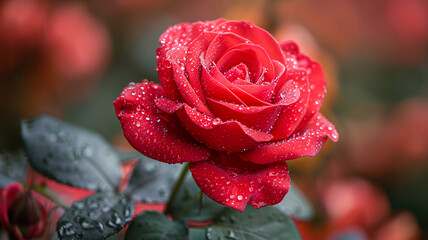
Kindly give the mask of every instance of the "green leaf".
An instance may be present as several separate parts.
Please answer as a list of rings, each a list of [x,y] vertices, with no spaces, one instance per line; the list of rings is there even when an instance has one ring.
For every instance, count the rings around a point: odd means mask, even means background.
[[[132,240],[136,239],[143,240],[185,240],[189,239],[189,234],[188,229],[184,223],[185,222],[177,222],[171,221],[164,215],[158,212],[151,211],[147,211],[140,214],[133,220],[128,229],[124,240]]]
[[[286,195],[282,202],[274,206],[276,208],[288,215],[290,215],[296,218],[297,219],[303,220],[307,220],[312,218],[314,214],[314,211],[312,207],[308,201],[301,192],[295,184],[292,184],[292,185],[289,191]]]
[[[301,239],[299,235],[298,231],[293,222],[289,217],[273,207],[266,207],[258,209],[248,206],[243,213],[233,209],[227,208],[216,217],[211,225],[207,229],[206,235],[208,239],[223,240],[236,240],[240,239],[253,240],[283,240],[285,239],[290,240]]]
[[[191,176],[187,176],[186,180],[179,192],[172,206],[172,210],[171,212],[174,219],[179,219],[187,221],[193,221],[195,222],[211,220],[224,209],[227,207],[218,203],[214,201],[201,192],[200,188],[196,184]],[[202,206],[201,203],[201,196],[202,198]]]
[[[22,122],[22,135],[31,166],[40,173],[63,184],[92,190],[99,189],[115,189],[119,183],[121,174],[120,167],[119,158],[114,149],[103,139],[97,134],[66,123],[47,115],[43,115],[36,118]]]
[[[142,156],[138,164],[135,168],[130,179],[128,186],[125,192],[131,194],[135,200],[150,203],[166,202],[170,195],[171,190],[182,167],[180,164],[168,164],[157,161],[144,156]]]
[[[99,192],[84,199],[78,202],[73,203],[72,207],[66,210],[57,223],[57,233],[59,238],[63,240],[80,239],[91,239],[95,240],[100,239],[105,239],[118,233],[126,224],[130,222],[134,211],[134,201],[122,194],[118,195],[111,192]]]
[[[206,239],[205,235],[206,229],[204,228],[189,228],[189,239],[192,240],[204,240]]]

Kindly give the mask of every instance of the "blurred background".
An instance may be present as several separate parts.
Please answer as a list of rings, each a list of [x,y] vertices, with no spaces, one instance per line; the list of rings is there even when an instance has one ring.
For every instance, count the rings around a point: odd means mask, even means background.
[[[290,161],[290,175],[314,206],[315,216],[309,221],[296,221],[304,239],[372,239],[381,240],[428,239],[428,0],[283,0],[182,0],[88,0],[84,1],[48,0],[1,0],[0,5],[0,167],[6,172],[12,154],[22,148],[19,120],[46,113],[98,132],[118,147],[129,148],[123,137],[112,103],[128,82],[146,79],[157,82],[155,54],[160,34],[169,26],[177,23],[211,20],[221,17],[237,20],[247,20],[267,30],[278,40],[295,40],[303,52],[321,64],[328,79],[328,92],[321,111],[336,125],[341,137],[337,144],[328,143],[316,157]]]

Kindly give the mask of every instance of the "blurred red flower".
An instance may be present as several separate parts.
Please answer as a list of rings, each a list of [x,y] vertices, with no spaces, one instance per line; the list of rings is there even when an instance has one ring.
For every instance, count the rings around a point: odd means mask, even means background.
[[[6,187],[1,194],[0,211],[0,220],[3,228],[13,234],[17,239],[29,239],[39,237],[44,233],[46,226],[48,211],[45,205],[45,203],[35,196],[33,192],[28,190],[24,190],[21,184],[17,182],[13,182]]]

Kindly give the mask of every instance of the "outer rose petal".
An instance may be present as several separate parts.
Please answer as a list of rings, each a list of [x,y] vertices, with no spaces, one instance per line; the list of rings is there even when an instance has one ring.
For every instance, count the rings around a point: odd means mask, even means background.
[[[225,21],[225,19],[219,19],[215,21],[197,22],[192,24],[190,23],[184,23],[173,26],[167,29],[160,37],[159,42],[163,45],[156,50],[156,54],[158,70],[159,80],[165,91],[166,96],[174,100],[180,100],[180,96],[177,88],[174,83],[173,78],[174,74],[171,65],[171,60],[177,63],[181,62],[185,63],[186,52],[188,45],[206,29],[211,27],[211,29]],[[190,82],[194,88],[195,87],[194,82],[191,78]]]
[[[308,106],[305,114],[297,128],[297,130],[305,126],[306,124],[319,110],[326,91],[326,86],[327,82],[323,71],[321,67],[317,62],[313,61],[308,57],[300,53],[297,44],[292,41],[287,41],[279,43],[285,54],[290,54],[296,57],[297,63],[297,67],[305,69],[308,71],[308,79],[310,96],[309,97]]]
[[[195,107],[200,111],[206,114],[211,116],[210,112],[196,93],[194,89],[191,86],[185,74],[184,69],[181,68],[178,64],[174,63],[171,65],[173,66],[174,74],[174,79],[176,83],[178,89],[184,99],[190,106]]]
[[[271,59],[276,60],[280,62],[284,62],[284,57],[277,41],[273,38],[271,34],[261,28],[256,26],[251,23],[243,21],[228,21],[223,23],[216,27],[213,31],[224,32],[232,32],[249,40],[253,43],[262,46],[270,55]]]
[[[321,107],[321,104],[327,89],[326,84],[327,84],[325,76],[323,71],[320,65],[316,62],[314,62],[307,58],[307,61],[309,61],[308,66],[309,71],[308,78],[310,94],[308,102],[308,107],[305,115],[299,125],[296,129],[299,129],[305,126],[308,121],[317,113]]]
[[[257,146],[250,150],[239,154],[244,160],[259,164],[268,164],[280,161],[298,158],[304,156],[314,156],[321,148],[329,136],[329,138],[336,142],[338,139],[338,133],[332,124],[324,117],[319,113],[313,117],[304,128],[293,134],[289,139]]]
[[[162,115],[160,110],[155,105],[155,98],[163,96],[163,90],[159,85],[151,83],[146,84],[141,83],[137,84],[131,84],[125,89],[121,95],[114,103],[117,115],[120,120],[125,136],[133,147],[147,156],[163,162],[171,163],[175,163],[191,161],[199,161],[207,159],[210,155],[209,150],[197,143],[187,134],[183,130],[178,120],[169,115]]]
[[[170,27],[160,36],[159,41],[160,44],[168,46],[171,46],[180,44],[186,46],[202,32],[205,30],[213,29],[220,24],[226,21],[226,19],[218,19],[214,21],[197,22],[193,23],[183,23],[175,25]]]
[[[272,139],[272,135],[249,128],[236,121],[226,121],[224,122],[218,118],[213,118],[201,113],[185,104],[176,103],[164,98],[160,98],[156,100],[156,105],[165,112],[171,114],[175,112],[190,134],[209,148],[219,151],[235,152],[250,148],[255,146],[261,142],[265,142]]]
[[[219,203],[233,208],[242,212],[248,203],[257,208],[280,203],[288,191],[291,185],[286,163],[282,162],[266,165],[259,165],[243,161],[235,154],[229,154],[216,152],[210,160],[190,164],[190,170],[195,181],[202,191],[208,196]]]
[[[288,82],[293,81],[299,85],[300,95],[299,99],[294,103],[288,106],[283,108],[280,114],[276,123],[271,132],[274,136],[274,139],[284,139],[289,137],[293,133],[305,114],[308,105],[309,95],[309,90],[307,74],[306,70],[300,69],[292,69],[288,71],[287,82],[281,88],[278,92],[281,92],[282,88],[287,85]]]

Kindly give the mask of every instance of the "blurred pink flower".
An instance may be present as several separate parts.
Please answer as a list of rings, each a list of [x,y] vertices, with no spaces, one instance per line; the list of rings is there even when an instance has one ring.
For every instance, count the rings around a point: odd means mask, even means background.
[[[46,27],[45,44],[45,48],[51,58],[55,68],[67,78],[70,76],[75,77],[85,77],[97,75],[103,70],[110,53],[110,43],[107,31],[102,24],[92,17],[84,5],[77,3],[67,4],[58,6],[53,9],[48,23]]]

